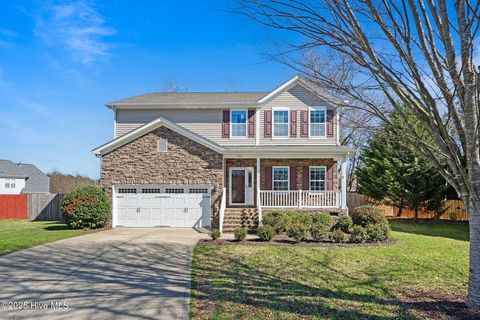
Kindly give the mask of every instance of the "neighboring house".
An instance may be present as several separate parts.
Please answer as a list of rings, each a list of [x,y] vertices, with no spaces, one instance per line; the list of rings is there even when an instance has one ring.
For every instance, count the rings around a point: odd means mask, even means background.
[[[275,208],[327,210],[333,212],[346,212],[346,156],[355,150],[340,145],[339,112],[333,103],[334,99],[300,77],[294,77],[271,92],[210,92],[153,93],[114,102],[106,105],[114,111],[114,139],[92,151],[101,158],[101,184],[113,197],[113,226],[138,227],[168,226],[177,227],[225,227],[223,231],[231,231],[236,225],[261,222],[263,210]]]
[[[38,193],[49,193],[50,185],[50,178],[35,166],[31,164],[20,163],[16,164],[8,160],[0,160],[0,194],[15,194]]]

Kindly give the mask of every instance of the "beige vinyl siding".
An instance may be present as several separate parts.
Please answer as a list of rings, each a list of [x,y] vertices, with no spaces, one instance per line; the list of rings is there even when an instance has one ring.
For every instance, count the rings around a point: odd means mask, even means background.
[[[294,144],[309,145],[332,145],[336,144],[337,126],[336,120],[337,118],[337,113],[335,110],[335,116],[333,120],[334,126],[334,137],[318,138],[301,137],[301,110],[309,110],[309,106],[323,106],[335,109],[335,108],[298,84],[289,90],[284,92],[267,103],[259,110],[260,116],[260,145],[290,145]],[[264,135],[264,110],[270,110],[274,107],[288,107],[290,111],[297,111],[297,133],[296,137],[282,138],[266,138]]]
[[[123,135],[159,117],[163,117],[171,121],[208,139],[221,145],[255,145],[255,138],[236,139],[222,138],[222,129],[223,111],[218,109],[203,109],[177,110],[171,109],[165,110],[143,109],[137,110],[117,110],[116,119],[116,137]]]

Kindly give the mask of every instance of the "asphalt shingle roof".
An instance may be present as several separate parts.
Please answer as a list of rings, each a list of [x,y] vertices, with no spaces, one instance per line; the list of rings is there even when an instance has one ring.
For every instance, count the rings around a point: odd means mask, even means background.
[[[25,188],[22,191],[22,193],[38,193],[49,192],[50,184],[50,178],[46,175],[39,169],[35,166],[31,164],[16,164],[9,160],[0,160],[0,178],[26,178]]]
[[[179,104],[186,103],[255,103],[270,92],[172,92],[159,92],[157,93],[150,93],[129,98],[124,99],[109,103],[108,105],[143,103]]]
[[[11,161],[7,160],[0,160],[0,177],[3,178],[25,178],[27,177],[23,171],[16,164]]]

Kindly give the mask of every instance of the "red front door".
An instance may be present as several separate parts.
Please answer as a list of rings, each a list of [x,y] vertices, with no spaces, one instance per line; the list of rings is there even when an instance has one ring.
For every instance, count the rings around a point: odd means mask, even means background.
[[[232,183],[231,181],[232,188],[232,203],[242,204],[245,203],[245,170],[232,169],[231,174]]]

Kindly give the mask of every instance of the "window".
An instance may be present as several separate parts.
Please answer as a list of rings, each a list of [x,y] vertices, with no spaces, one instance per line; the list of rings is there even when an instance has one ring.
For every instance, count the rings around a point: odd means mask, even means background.
[[[273,112],[273,137],[288,137],[289,133],[289,112],[288,108],[277,108],[272,110]]]
[[[206,188],[190,188],[189,191],[189,193],[203,194],[207,194],[208,193],[208,189]]]
[[[310,179],[310,190],[313,191],[323,191],[326,189],[325,188],[326,166],[318,166],[316,167],[310,167],[309,171]]]
[[[289,167],[274,167],[272,168],[273,172],[273,190],[280,191],[285,190],[289,190]]]
[[[135,194],[137,193],[137,189],[135,188],[119,188],[118,191],[118,193],[123,194]]]
[[[7,178],[5,180],[5,188],[10,188],[10,180],[11,179]]]
[[[148,193],[153,194],[157,194],[162,193],[160,188],[142,188],[142,193],[146,194]]]
[[[231,113],[231,137],[242,138],[246,138],[247,136],[247,111],[245,110],[232,110]]]
[[[158,141],[158,151],[162,153],[167,153],[168,151],[168,140],[166,139],[160,138]]]
[[[182,188],[166,188],[165,193],[172,194],[177,194],[184,193],[184,189]]]
[[[325,137],[326,135],[326,112],[325,107],[311,107],[310,110],[309,134],[310,137]]]
[[[16,186],[15,182],[17,181],[14,179],[10,179],[10,188],[15,188]]]

